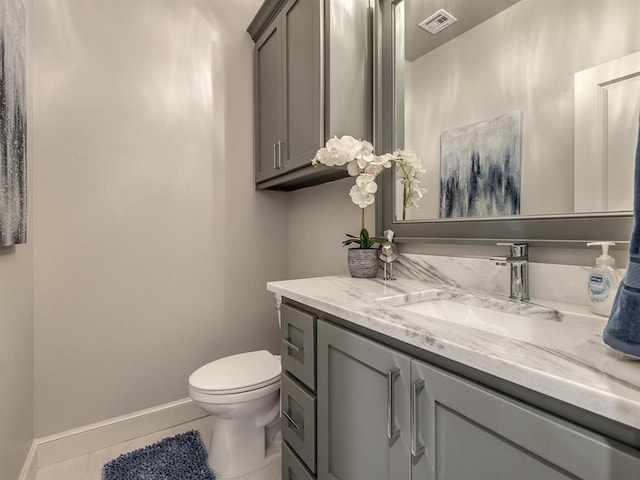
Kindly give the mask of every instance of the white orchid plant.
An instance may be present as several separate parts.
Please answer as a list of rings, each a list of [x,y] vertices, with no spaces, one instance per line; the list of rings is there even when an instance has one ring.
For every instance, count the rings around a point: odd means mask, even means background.
[[[406,214],[408,209],[412,207],[418,208],[418,203],[423,197],[427,190],[420,186],[420,179],[425,172],[425,170],[415,152],[406,150],[399,150],[393,153],[395,160],[400,183],[403,185],[403,212],[402,219],[406,221]]]
[[[349,175],[356,177],[356,183],[351,189],[349,194],[353,202],[362,209],[362,225],[359,237],[347,234],[348,239],[342,242],[344,246],[356,244],[363,248],[371,248],[377,243],[385,240],[370,236],[365,226],[365,208],[374,203],[377,189],[376,177],[386,169],[396,165],[396,171],[404,188],[403,199],[403,220],[406,216],[406,210],[411,207],[417,207],[417,203],[422,197],[426,190],[420,186],[420,179],[425,171],[415,153],[401,149],[394,152],[381,155],[375,155],[373,146],[370,142],[356,139],[350,136],[346,135],[340,138],[334,137],[328,140],[325,146],[319,149],[312,160],[312,164],[316,166],[320,164],[331,167],[346,167]]]

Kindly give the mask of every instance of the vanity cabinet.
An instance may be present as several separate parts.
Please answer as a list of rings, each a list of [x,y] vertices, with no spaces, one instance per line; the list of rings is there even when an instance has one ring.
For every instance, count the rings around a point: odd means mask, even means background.
[[[487,480],[491,479],[546,480],[566,479],[619,480],[640,478],[640,452],[533,407],[424,362],[383,344],[322,320],[317,320],[317,383],[318,479],[359,480],[389,479],[440,480]]]
[[[283,444],[282,457],[282,479],[315,479],[316,464],[316,316],[296,307],[286,304],[280,304],[281,326],[281,358],[283,373],[281,381],[281,407]]]
[[[368,0],[354,0],[350,2],[339,0],[266,0],[248,29],[255,42],[254,65],[254,145],[256,189],[292,190],[348,176],[346,171],[332,168],[313,168],[310,161],[330,136],[347,134],[361,139],[372,140],[372,35],[371,8]]]

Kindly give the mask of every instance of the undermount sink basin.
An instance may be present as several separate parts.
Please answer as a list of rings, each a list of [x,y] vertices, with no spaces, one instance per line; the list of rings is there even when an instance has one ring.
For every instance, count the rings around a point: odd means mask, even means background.
[[[402,310],[416,313],[432,319],[442,320],[540,346],[552,348],[570,348],[600,335],[590,322],[582,320],[581,315],[560,312],[554,309],[530,303],[514,301],[505,298],[485,297],[454,291],[433,289],[410,296],[390,298],[385,302]]]
[[[530,342],[537,343],[546,338],[541,333],[539,322],[548,322],[553,320],[528,319],[521,315],[472,306],[448,300],[428,300],[400,306],[399,308],[421,314],[429,317],[452,322],[492,333]]]

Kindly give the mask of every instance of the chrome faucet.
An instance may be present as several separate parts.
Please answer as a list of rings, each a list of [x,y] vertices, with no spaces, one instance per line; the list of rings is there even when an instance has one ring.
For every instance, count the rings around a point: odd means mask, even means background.
[[[499,265],[510,265],[510,298],[517,300],[529,300],[528,257],[528,243],[497,243],[497,245],[510,247],[510,256],[506,257],[490,257],[489,260]]]

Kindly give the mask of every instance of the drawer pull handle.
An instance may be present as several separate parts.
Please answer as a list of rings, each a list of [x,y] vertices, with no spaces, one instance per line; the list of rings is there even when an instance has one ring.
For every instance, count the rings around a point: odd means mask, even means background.
[[[387,433],[388,439],[392,441],[399,436],[400,430],[395,427],[394,394],[394,384],[396,379],[400,374],[400,370],[398,367],[387,372]]]
[[[291,343],[290,339],[283,339],[285,338],[281,339],[282,343],[283,343],[289,348],[295,351],[295,352],[299,352],[303,349],[302,348],[295,345],[296,344]]]
[[[425,446],[419,444],[418,410],[418,398],[421,391],[425,388],[425,384],[424,380],[420,380],[411,384],[411,409],[410,413],[411,417],[411,453],[413,458],[416,459],[420,458],[423,454],[425,450]]]
[[[297,431],[303,431],[303,427],[300,427],[293,419],[288,412],[283,410],[281,413],[293,428]]]

